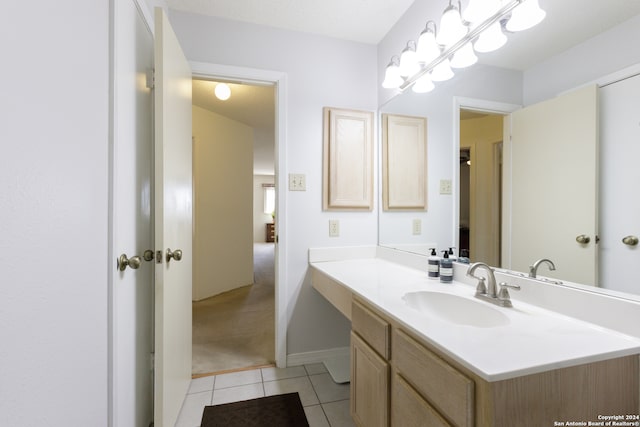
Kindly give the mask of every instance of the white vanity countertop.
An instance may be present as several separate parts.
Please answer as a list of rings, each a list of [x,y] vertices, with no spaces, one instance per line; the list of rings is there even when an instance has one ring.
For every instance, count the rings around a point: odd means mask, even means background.
[[[487,381],[497,381],[550,370],[640,353],[640,339],[519,301],[517,297],[517,291],[510,291],[514,308],[504,308],[474,298],[475,288],[459,282],[444,285],[437,281],[428,279],[426,272],[379,258],[365,258],[340,261],[310,262],[311,266],[343,285],[353,293],[396,320],[405,327]],[[510,321],[506,325],[490,327],[479,327],[452,323],[437,315],[419,311],[409,307],[402,298],[407,292],[434,291],[459,295],[493,308],[505,314]]]

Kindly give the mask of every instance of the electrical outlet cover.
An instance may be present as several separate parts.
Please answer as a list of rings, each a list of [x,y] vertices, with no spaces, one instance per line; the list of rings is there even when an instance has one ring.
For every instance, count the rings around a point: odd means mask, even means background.
[[[339,221],[337,220],[329,220],[329,236],[332,237],[338,237],[339,235]]]

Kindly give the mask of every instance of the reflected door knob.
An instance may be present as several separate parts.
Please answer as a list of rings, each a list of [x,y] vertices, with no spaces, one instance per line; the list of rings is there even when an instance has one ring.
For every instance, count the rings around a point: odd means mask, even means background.
[[[117,260],[117,264],[119,271],[124,271],[128,265],[128,267],[135,270],[139,268],[141,264],[141,258],[138,256],[134,256],[129,259],[126,254],[122,254]]]
[[[623,238],[622,241],[625,245],[631,246],[635,246],[638,245],[639,241],[638,237],[630,235]]]
[[[169,262],[172,258],[176,261],[180,261],[182,258],[182,252],[179,248],[173,251],[172,250],[168,248],[166,252],[166,261]]]
[[[590,237],[586,235],[583,234],[576,237],[576,241],[581,244],[588,244],[590,241]]]

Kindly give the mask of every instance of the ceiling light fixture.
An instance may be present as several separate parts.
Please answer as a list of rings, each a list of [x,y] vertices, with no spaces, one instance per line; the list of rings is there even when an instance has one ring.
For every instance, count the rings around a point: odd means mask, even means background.
[[[428,21],[418,40],[417,47],[415,42],[410,40],[399,58],[394,56],[386,69],[385,78],[382,84],[384,88],[404,90],[418,82],[423,76],[427,76],[414,91],[421,93],[429,91],[433,81],[444,81],[454,76],[450,67],[461,68],[473,65],[478,59],[474,52],[489,52],[497,49],[506,43],[507,37],[503,31],[503,27],[510,32],[519,31],[529,28],[543,20],[546,14],[539,6],[538,0],[486,0],[480,5],[479,0],[471,0],[466,10],[461,13],[460,1],[456,7],[451,0],[442,15],[439,34],[434,21]]]
[[[217,98],[223,101],[229,99],[231,94],[231,90],[228,84],[224,83],[218,83],[216,86],[214,91]]]

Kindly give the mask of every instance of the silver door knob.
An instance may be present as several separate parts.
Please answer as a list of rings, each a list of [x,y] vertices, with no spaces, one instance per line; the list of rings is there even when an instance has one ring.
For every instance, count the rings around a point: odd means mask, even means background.
[[[117,264],[119,271],[124,271],[128,267],[135,270],[139,268],[141,264],[141,258],[138,256],[134,256],[129,259],[126,254],[122,254],[117,260]]]
[[[180,261],[182,258],[182,252],[179,248],[173,251],[172,250],[168,248],[166,252],[166,261],[169,263],[172,257],[175,261]]]
[[[581,244],[588,244],[590,241],[590,237],[586,235],[583,234],[576,237],[576,242],[580,243]]]
[[[639,241],[638,237],[630,235],[623,238],[622,241],[625,245],[631,246],[635,246],[638,245]]]

